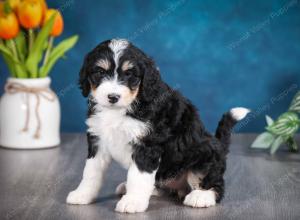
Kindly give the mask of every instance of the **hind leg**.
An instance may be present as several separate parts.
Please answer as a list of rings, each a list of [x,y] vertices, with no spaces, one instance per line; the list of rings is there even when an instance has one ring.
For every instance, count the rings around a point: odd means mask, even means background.
[[[123,182],[121,183],[117,186],[115,190],[115,194],[120,196],[126,194],[126,182]]]
[[[219,202],[223,194],[224,187],[223,172],[219,172],[222,170],[214,169],[210,169],[208,174],[204,176],[202,172],[189,171],[187,180],[189,185],[191,189],[190,193],[186,195],[183,203],[188,206],[201,208],[215,206],[217,202]]]

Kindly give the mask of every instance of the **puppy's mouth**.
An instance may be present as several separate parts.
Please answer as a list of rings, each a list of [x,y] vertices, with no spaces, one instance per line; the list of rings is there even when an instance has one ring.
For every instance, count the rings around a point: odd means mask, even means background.
[[[128,106],[124,106],[119,103],[108,103],[110,102],[106,103],[100,103],[102,102],[98,103],[100,102],[97,103],[104,108],[114,110],[120,109],[124,109],[128,108]]]
[[[124,106],[120,106],[116,104],[109,104],[105,105],[106,108],[113,109],[119,109],[126,108]]]

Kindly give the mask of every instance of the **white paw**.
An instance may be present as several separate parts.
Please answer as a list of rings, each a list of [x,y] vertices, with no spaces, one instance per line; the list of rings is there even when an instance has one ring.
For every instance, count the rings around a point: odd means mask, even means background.
[[[116,187],[115,194],[120,195],[122,195],[126,194],[126,182],[123,182],[121,183]]]
[[[206,207],[215,206],[216,204],[216,196],[214,191],[210,190],[193,190],[187,195],[186,196],[183,203],[188,206],[202,208]]]
[[[71,191],[68,195],[66,201],[69,204],[88,204],[92,203],[95,199],[96,196],[92,195],[86,191],[74,190],[75,191]]]
[[[142,212],[146,210],[149,204],[149,198],[144,199],[146,198],[136,196],[128,195],[124,195],[121,199],[117,204],[115,210],[115,211],[125,213],[131,213]]]

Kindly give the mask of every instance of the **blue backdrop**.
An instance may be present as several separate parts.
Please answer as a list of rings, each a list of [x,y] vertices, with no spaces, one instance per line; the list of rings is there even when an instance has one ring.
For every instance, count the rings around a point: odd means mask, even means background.
[[[79,34],[80,39],[76,47],[67,54],[67,59],[59,61],[51,73],[53,81],[52,86],[59,96],[62,107],[62,131],[67,132],[84,131],[85,127],[84,121],[87,107],[86,101],[81,95],[77,85],[78,74],[84,55],[101,41],[116,37],[127,38],[155,59],[161,71],[163,79],[172,86],[178,89],[198,107],[201,117],[210,131],[214,130],[223,112],[235,106],[245,106],[251,108],[253,112],[244,123],[236,129],[240,132],[258,132],[263,130],[264,124],[264,115],[268,114],[274,117],[286,110],[291,99],[300,86],[300,0],[253,0],[249,1],[235,0],[219,1],[204,0],[200,1],[184,0],[163,1],[105,0],[57,0],[48,2],[50,7],[58,8],[62,11],[65,22],[65,29],[62,38],[74,34]],[[3,88],[7,74],[7,69],[1,59],[0,64],[0,87]]]

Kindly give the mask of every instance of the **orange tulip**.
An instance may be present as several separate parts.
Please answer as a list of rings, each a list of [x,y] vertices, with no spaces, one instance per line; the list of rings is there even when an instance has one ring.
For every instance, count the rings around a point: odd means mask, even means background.
[[[19,5],[21,0],[8,0],[8,2],[11,8],[16,12],[18,7],[18,5]]]
[[[42,8],[42,17],[40,25],[42,26],[46,13],[46,12],[48,8],[47,4],[45,0],[40,0],[40,1]]]
[[[57,10],[53,9],[49,9],[46,11],[46,15],[44,20],[44,24],[51,18],[53,14],[56,14],[52,30],[50,34],[50,35],[55,37],[59,36],[62,32],[64,27],[64,24],[63,19],[61,13]]]
[[[40,0],[22,0],[18,7],[18,17],[21,25],[25,28],[29,29],[38,27],[41,22],[42,18],[42,6]]]
[[[7,40],[16,37],[18,34],[20,29],[19,26],[18,21],[16,16],[12,11],[8,13],[5,13],[4,9],[4,5],[3,2],[0,2],[0,38]]]

